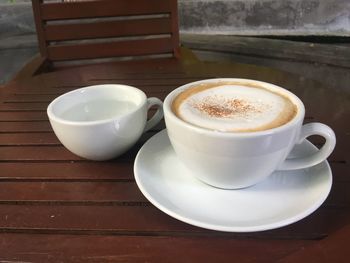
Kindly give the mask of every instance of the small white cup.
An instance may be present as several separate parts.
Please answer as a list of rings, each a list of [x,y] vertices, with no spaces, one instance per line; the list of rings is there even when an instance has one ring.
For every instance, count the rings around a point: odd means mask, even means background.
[[[114,158],[125,152],[134,145],[143,133],[156,125],[163,118],[162,101],[157,98],[147,98],[144,92],[134,87],[125,85],[111,84],[101,85],[90,86],[75,90],[62,95],[52,101],[47,108],[47,113],[52,127],[56,135],[62,144],[70,151],[79,156],[87,159],[100,161]],[[147,121],[147,112],[154,105],[158,107],[157,111],[150,120]]]
[[[287,90],[272,84],[258,81],[243,79],[212,79],[190,83],[180,87],[168,94],[164,102],[164,116],[169,139],[178,157],[193,173],[195,177],[208,184],[219,188],[234,189],[247,187],[255,184],[263,180],[276,170],[290,170],[311,167],[325,160],[333,151],[336,141],[335,135],[332,129],[322,123],[310,123],[302,126],[305,113],[304,104],[298,97]],[[172,102],[181,92],[195,85],[207,82],[230,81],[230,80],[260,86],[285,95],[297,106],[297,113],[294,118],[282,126],[262,131],[237,133],[233,132],[221,132],[198,127],[184,121],[177,117],[172,110]],[[292,159],[286,159],[295,145],[302,142],[305,138],[312,135],[319,135],[325,138],[326,142],[321,149],[314,154],[304,158]]]

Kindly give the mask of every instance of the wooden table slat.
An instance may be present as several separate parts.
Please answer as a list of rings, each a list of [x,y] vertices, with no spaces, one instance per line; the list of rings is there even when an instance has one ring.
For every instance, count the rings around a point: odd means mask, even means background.
[[[160,235],[164,236],[179,235],[189,235],[198,236],[205,235],[214,237],[217,236],[285,239],[302,239],[311,240],[323,238],[339,228],[345,221],[339,217],[339,212],[333,208],[322,207],[306,218],[292,225],[281,228],[266,231],[250,233],[232,233],[208,230],[187,224],[171,217],[149,204],[142,201],[130,201],[124,200],[117,202],[98,201],[84,202],[73,201],[49,202],[19,202],[15,205],[8,202],[1,203],[2,210],[0,212],[0,233],[6,231],[15,233],[17,228],[20,232],[26,233],[36,231],[39,233],[58,233],[63,232],[68,233],[71,231],[77,234],[89,234],[93,233],[108,234],[126,234],[126,232],[133,232],[137,235]],[[349,214],[340,214],[346,218]]]
[[[24,261],[38,261],[42,262],[47,261],[68,262],[72,261],[81,262],[106,262],[110,261],[139,262],[175,262],[179,258],[179,254],[186,253],[186,258],[181,262],[227,262],[228,259],[246,263],[259,261],[266,262],[271,260],[275,261],[316,242],[315,241],[303,240],[259,240],[226,238],[196,237],[160,237],[140,236],[136,237],[132,236],[100,235],[95,236],[91,235],[43,234],[39,235],[25,234],[3,234],[0,238],[3,250],[0,256],[0,261],[13,261],[13,258],[19,258]],[[256,251],[251,252],[251,247],[256,247]],[[226,247],[230,247],[230,250],[224,253]]]
[[[33,201],[31,200],[40,201],[90,201],[132,201],[136,202],[147,201],[138,189],[133,179],[124,175],[120,175],[119,178],[122,177],[129,180],[121,180],[114,182],[67,182],[69,181],[61,182],[2,182],[1,184],[3,189],[0,193],[0,202],[13,201]]]
[[[60,162],[55,163],[45,162],[22,163],[0,162],[0,180],[5,181],[21,180],[25,181],[32,180],[50,181],[65,180],[86,180],[94,181],[105,180],[133,179],[133,168],[129,162],[116,162],[112,160],[108,162],[70,162],[67,166],[67,162],[59,163]]]
[[[0,133],[22,133],[29,134],[37,132],[41,133],[44,132],[48,132],[52,133],[53,132],[51,126],[49,122],[45,120],[41,121],[35,121],[37,122],[27,121],[16,122],[10,121],[1,121],[0,124]]]

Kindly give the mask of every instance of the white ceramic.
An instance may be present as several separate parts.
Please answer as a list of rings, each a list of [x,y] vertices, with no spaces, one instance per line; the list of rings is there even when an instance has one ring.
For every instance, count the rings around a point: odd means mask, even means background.
[[[259,231],[277,228],[293,223],[309,215],[321,205],[327,197],[330,191],[332,183],[332,177],[330,167],[326,161],[307,169],[275,172],[264,181],[251,187],[237,190],[228,190],[211,187],[192,176],[192,172],[185,167],[178,159],[169,141],[166,129],[151,138],[140,150],[135,160],[134,169],[135,178],[139,188],[148,200],[158,208],[169,215],[184,222],[200,227],[214,230],[234,232],[246,232]],[[291,157],[304,156],[317,152],[316,147],[305,139],[303,143],[294,148]]]
[[[302,125],[305,113],[304,105],[300,99],[289,91],[275,85],[259,81],[243,79],[210,79],[187,84],[176,89],[167,96],[163,105],[165,121],[171,143],[179,159],[191,170],[191,174],[206,183],[219,188],[234,189],[251,186],[265,179],[276,170],[286,170],[299,169],[313,166],[325,160],[334,149],[336,140],[333,130],[324,124],[314,123]],[[177,117],[171,110],[171,105],[174,98],[185,89],[203,82],[218,82],[219,80],[232,81],[237,80],[241,83],[252,83],[287,96],[299,108],[296,116],[289,122],[279,127],[263,131],[237,133],[216,131],[198,127],[185,122]],[[304,142],[305,138],[312,135],[319,135],[325,138],[326,142],[320,150],[303,158],[285,160],[295,145]]]
[[[110,84],[105,85],[98,85],[86,87],[69,92],[60,96],[51,102],[46,110],[52,127],[58,138],[65,147],[72,152],[77,155],[87,159],[100,161],[115,158],[126,151],[133,146],[143,133],[151,128],[159,122],[163,116],[162,103],[158,98],[147,98],[144,92],[134,87],[124,85]],[[147,113],[149,108],[154,105],[158,106],[158,110],[151,119],[147,121]]]

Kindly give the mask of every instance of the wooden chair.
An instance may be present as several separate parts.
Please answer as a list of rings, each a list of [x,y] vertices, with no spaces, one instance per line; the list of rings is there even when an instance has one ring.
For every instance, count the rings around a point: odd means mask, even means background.
[[[33,64],[41,64],[37,72],[46,71],[71,64],[94,63],[102,61],[167,57],[179,57],[179,36],[178,23],[177,0],[92,0],[62,1],[32,0],[40,53],[42,61]]]

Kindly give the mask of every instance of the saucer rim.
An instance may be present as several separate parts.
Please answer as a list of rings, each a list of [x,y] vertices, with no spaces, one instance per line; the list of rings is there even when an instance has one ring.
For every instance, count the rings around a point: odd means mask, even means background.
[[[303,219],[311,214],[317,210],[325,201],[329,195],[332,187],[333,180],[332,171],[329,164],[327,160],[320,163],[325,165],[324,169],[327,171],[327,184],[328,188],[324,190],[324,193],[322,193],[322,198],[317,199],[308,209],[304,210],[300,213],[282,220],[271,223],[258,225],[246,226],[226,226],[204,222],[187,217],[175,212],[163,205],[146,190],[141,181],[137,167],[140,162],[139,160],[145,148],[154,141],[157,137],[164,136],[168,137],[167,132],[167,128],[162,130],[154,135],[141,147],[136,156],[134,163],[134,176],[138,187],[142,193],[147,199],[151,203],[156,207],[163,212],[176,219],[194,226],[200,227],[206,229],[227,232],[245,233],[252,232],[265,231],[280,228],[294,223]],[[319,149],[309,141],[305,140],[308,144],[315,149]],[[243,189],[236,189],[234,190],[228,190],[231,191],[239,191]],[[206,185],[206,187],[211,187],[213,186]],[[304,168],[299,170],[305,170]]]

